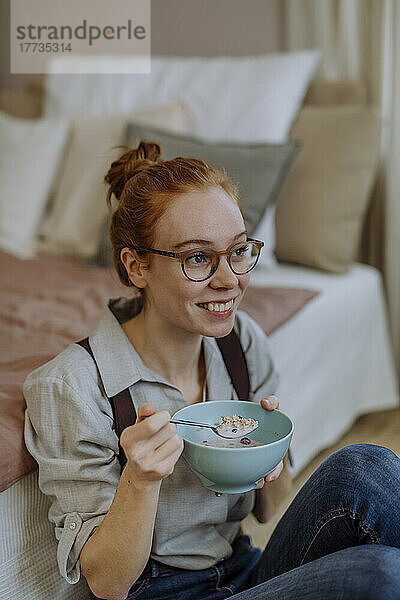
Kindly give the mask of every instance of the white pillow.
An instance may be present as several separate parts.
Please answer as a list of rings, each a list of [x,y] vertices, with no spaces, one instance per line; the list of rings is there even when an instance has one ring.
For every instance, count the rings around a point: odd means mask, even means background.
[[[39,224],[46,206],[67,138],[69,123],[66,119],[41,119],[29,120],[12,117],[4,113],[0,114],[0,248],[23,258],[34,257],[35,238]]]
[[[104,181],[104,177],[111,164],[124,150],[112,148],[124,143],[125,125],[132,120],[142,124],[153,125],[179,133],[186,130],[186,113],[180,102],[172,105],[127,113],[95,117],[79,118],[73,121],[70,140],[63,162],[63,167],[54,194],[53,206],[39,233],[43,238],[37,250],[42,254],[65,255],[82,259],[91,258],[96,254],[104,222],[108,213],[106,198],[107,187]]]
[[[249,57],[225,58],[199,58],[153,57],[151,62],[152,74],[130,75],[118,74],[118,66],[130,58],[115,57],[115,73],[112,77],[112,86],[110,75],[94,74],[84,78],[81,74],[62,74],[64,68],[69,68],[71,60],[79,61],[90,73],[90,61],[99,61],[98,57],[79,56],[75,57],[52,57],[50,67],[53,73],[46,76],[46,91],[45,114],[49,116],[59,115],[100,114],[124,111],[181,100],[188,104],[190,116],[188,133],[216,141],[257,142],[281,143],[286,141],[292,123],[296,116],[318,63],[319,51],[300,51],[289,53],[280,53]]]

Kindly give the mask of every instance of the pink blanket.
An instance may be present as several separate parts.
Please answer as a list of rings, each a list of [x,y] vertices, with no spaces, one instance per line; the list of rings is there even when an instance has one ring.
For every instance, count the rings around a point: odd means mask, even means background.
[[[35,368],[51,359],[71,343],[88,335],[95,325],[102,308],[110,297],[126,296],[132,293],[118,281],[117,275],[109,268],[85,267],[70,260],[47,258],[24,261],[0,250],[0,335],[2,342],[0,349],[0,492],[5,490],[26,474],[36,469],[36,464],[25,448],[23,436],[25,403],[22,393],[22,385],[27,374]],[[317,292],[309,290],[276,288],[249,288],[241,306],[253,317],[268,334],[281,325],[306,304]]]

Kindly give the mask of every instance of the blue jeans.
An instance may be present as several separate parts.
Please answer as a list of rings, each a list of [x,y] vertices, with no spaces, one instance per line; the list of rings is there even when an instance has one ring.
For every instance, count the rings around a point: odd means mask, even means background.
[[[264,551],[252,547],[247,536],[242,536],[234,542],[232,556],[210,568],[199,571],[191,571],[164,566],[151,560],[140,578],[131,588],[128,596],[128,600],[220,600],[232,597],[236,600],[400,600],[400,460],[394,453],[383,447],[367,444],[354,444],[336,452],[326,459],[303,486],[279,522]]]

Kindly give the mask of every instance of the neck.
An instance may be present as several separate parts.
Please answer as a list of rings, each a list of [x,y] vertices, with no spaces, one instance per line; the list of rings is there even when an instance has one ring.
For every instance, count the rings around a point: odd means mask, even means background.
[[[174,327],[160,318],[156,314],[143,308],[141,312],[129,321],[122,325],[124,331],[146,366],[150,368],[178,387],[183,382],[196,380],[203,381],[204,377],[204,366],[201,360],[202,341],[203,336]]]

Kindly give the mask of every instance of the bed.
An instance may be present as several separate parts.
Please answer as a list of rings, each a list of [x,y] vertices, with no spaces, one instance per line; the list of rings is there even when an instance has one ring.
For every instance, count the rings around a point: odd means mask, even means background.
[[[293,474],[297,473],[320,450],[335,441],[351,424],[358,415],[370,411],[397,406],[398,400],[392,367],[383,300],[381,279],[375,268],[355,263],[346,275],[332,275],[305,268],[282,265],[266,270],[256,270],[243,307],[269,332],[272,349],[279,371],[283,374],[278,392],[282,408],[295,421],[295,433],[292,444]],[[2,543],[0,560],[0,597],[31,600],[45,598],[70,599],[88,599],[88,588],[83,578],[74,587],[65,582],[57,572],[57,547],[53,526],[46,517],[51,502],[39,491],[37,470],[28,457],[21,457],[22,450],[14,435],[10,438],[10,428],[15,427],[15,423],[3,420],[9,429],[2,434],[10,442],[12,467],[8,466],[9,477],[19,479],[0,494],[0,518]],[[30,289],[30,297],[25,308],[25,315],[47,314],[43,324],[38,322],[32,335],[40,337],[47,330],[42,342],[43,353],[38,362],[46,360],[70,339],[78,339],[88,331],[107,295],[117,295],[122,289],[108,268],[90,270],[74,267],[73,263],[58,259],[47,261],[47,281],[57,278],[47,290],[40,284],[40,273],[46,272],[43,261],[23,261],[2,253],[2,268],[8,262],[16,276],[12,287],[16,296],[24,285]],[[25,339],[26,350],[14,363],[14,378],[9,382],[3,380],[2,391],[10,397],[21,381],[18,373],[25,372],[34,357],[28,351],[37,342]],[[24,310],[13,319],[20,325],[15,334],[21,343]],[[86,301],[83,308],[77,301],[77,285],[83,286]],[[2,462],[3,476],[7,462],[3,453]],[[63,306],[66,313],[56,315]],[[53,315],[47,312],[53,303]],[[21,410],[14,417],[21,420]],[[14,351],[12,342],[7,352]],[[37,309],[41,304],[47,311]]]
[[[360,414],[398,406],[398,394],[396,381],[393,375],[393,361],[389,341],[381,276],[378,271],[369,265],[354,263],[346,274],[336,275],[315,270],[284,264],[268,272],[256,271],[251,285],[306,287],[320,292],[297,313],[270,335],[272,350],[279,372],[283,374],[279,390],[280,403],[283,410],[292,416],[296,425],[296,430],[291,447],[293,456],[293,473],[297,474],[320,450],[333,444],[352,424]]]
[[[242,305],[267,332],[281,379],[278,393],[282,409],[294,419],[295,429],[292,445],[292,472],[295,476],[315,454],[335,441],[361,413],[398,406],[398,392],[391,352],[382,279],[378,270],[357,260],[378,167],[378,119],[367,106],[303,104],[317,64],[314,52],[292,56],[251,58],[199,61],[163,58],[156,62],[154,90],[143,83],[133,89],[122,79],[118,99],[101,76],[78,80],[49,76],[44,86],[44,104],[35,120],[0,113],[0,133],[10,141],[7,150],[1,149],[6,171],[0,198],[14,197],[14,204],[0,202],[1,331],[8,343],[1,348],[0,398],[1,402],[2,482],[0,501],[0,597],[30,600],[88,599],[88,588],[83,578],[72,587],[59,575],[54,527],[46,517],[51,502],[39,490],[36,466],[23,445],[24,404],[22,386],[25,374],[89,332],[107,298],[128,293],[113,273],[107,236],[108,218],[101,175],[113,156],[112,146],[124,141],[132,145],[139,136],[161,136],[166,158],[188,147],[199,156],[221,163],[243,183],[245,219],[253,236],[267,241]],[[220,118],[221,111],[237,89],[252,89],[251,75],[258,81],[258,90],[265,102],[253,102],[245,95]],[[284,78],[285,104],[279,101],[279,84],[275,98],[267,94],[278,73]],[[188,96],[173,95],[183,77]],[[234,124],[245,109],[247,114],[239,129]],[[223,96],[217,72],[224,68]],[[23,178],[14,164],[23,164],[27,163]],[[219,107],[209,99],[220,97]],[[279,120],[266,118],[279,112]],[[259,165],[248,176],[250,166]]]

